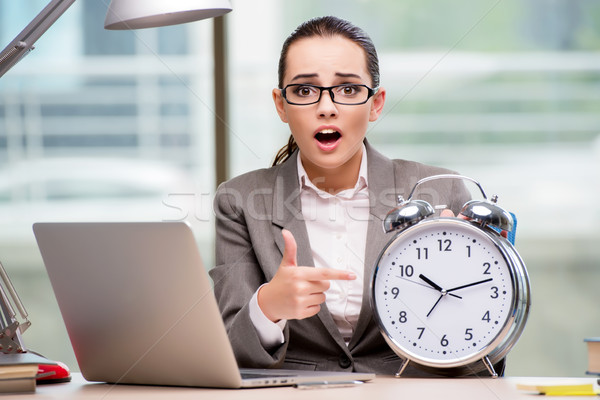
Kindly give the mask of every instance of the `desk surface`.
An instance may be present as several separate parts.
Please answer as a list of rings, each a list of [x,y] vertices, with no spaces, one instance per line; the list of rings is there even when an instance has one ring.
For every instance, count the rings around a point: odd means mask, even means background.
[[[308,399],[312,400],[323,399],[365,400],[434,399],[455,400],[474,399],[483,400],[487,399],[500,400],[526,399],[533,400],[539,399],[539,396],[521,392],[516,389],[516,383],[534,384],[565,383],[594,383],[597,378],[519,378],[515,377],[495,379],[489,378],[441,379],[417,379],[386,377],[377,377],[374,381],[351,387],[303,390],[290,387],[255,389],[219,389],[114,385],[86,382],[79,373],[74,373],[72,382],[63,384],[39,385],[35,394],[19,395],[19,400],[32,399],[142,399],[146,400],[159,399],[177,400],[182,399],[204,399],[219,400],[240,399],[281,400]],[[552,400],[563,398],[553,396]]]

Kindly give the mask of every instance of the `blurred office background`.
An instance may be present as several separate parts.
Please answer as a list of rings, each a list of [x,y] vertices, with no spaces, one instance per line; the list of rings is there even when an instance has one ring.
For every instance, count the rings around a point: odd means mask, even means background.
[[[226,17],[227,93],[215,93],[226,98],[229,111],[227,163],[230,177],[255,168],[267,167],[288,136],[287,127],[279,121],[272,104],[271,91],[276,85],[276,66],[282,41],[299,23],[313,16],[336,15],[350,20],[370,33],[380,53],[383,85],[389,93],[383,116],[372,125],[367,138],[385,155],[449,167],[480,181],[489,194],[499,194],[499,204],[518,214],[517,247],[530,270],[533,304],[526,331],[509,357],[507,375],[583,375],[587,366],[584,337],[600,336],[600,229],[600,209],[595,202],[600,195],[600,5],[594,0],[488,0],[480,1],[308,0],[231,1],[235,10]],[[80,0],[38,41],[36,49],[0,80],[0,257],[29,312],[32,326],[24,335],[26,346],[78,369],[31,230],[34,221],[113,220],[186,220],[192,225],[207,268],[213,265],[213,217],[211,207],[215,186],[215,104],[212,19],[173,27],[126,32],[105,31],[102,27],[108,0]],[[47,3],[43,0],[0,0],[0,47],[5,47]]]

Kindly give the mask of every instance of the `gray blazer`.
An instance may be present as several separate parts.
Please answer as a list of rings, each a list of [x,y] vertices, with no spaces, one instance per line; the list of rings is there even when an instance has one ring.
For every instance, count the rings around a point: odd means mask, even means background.
[[[370,214],[366,245],[363,301],[358,322],[350,343],[346,345],[325,303],[317,315],[306,319],[288,321],[284,331],[285,343],[270,352],[263,348],[249,316],[248,305],[250,299],[260,285],[272,279],[280,264],[284,248],[281,230],[285,228],[293,233],[298,246],[297,256],[299,265],[314,266],[306,226],[301,212],[300,191],[297,170],[297,152],[287,161],[277,166],[244,174],[219,186],[215,199],[216,225],[216,266],[210,272],[219,306],[238,362],[241,367],[358,371],[392,374],[398,371],[401,361],[385,343],[373,318],[369,300],[369,285],[375,263],[381,250],[393,235],[384,233],[381,220],[396,204],[397,194],[407,197],[414,184],[421,178],[450,171],[409,161],[388,159],[373,149],[365,139],[368,158],[368,187],[370,198]],[[470,196],[461,180],[435,180],[420,186],[416,197],[426,200],[432,205],[445,204],[457,214]],[[410,364],[404,375],[411,374]]]

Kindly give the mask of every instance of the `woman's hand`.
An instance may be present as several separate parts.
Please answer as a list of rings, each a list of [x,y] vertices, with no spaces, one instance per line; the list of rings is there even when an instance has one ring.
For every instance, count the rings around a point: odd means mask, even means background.
[[[443,209],[440,214],[441,217],[455,217],[455,216],[452,210],[448,209]],[[459,213],[456,217],[462,219],[467,220],[467,216],[466,218],[463,214]]]
[[[297,246],[292,233],[286,230],[281,230],[285,245],[283,257],[278,270],[272,280],[261,288],[257,296],[258,304],[265,316],[274,322],[284,319],[303,319],[317,314],[320,310],[320,306],[326,299],[325,292],[330,286],[329,280],[356,280],[356,274],[346,271],[327,268],[316,268],[297,265]]]

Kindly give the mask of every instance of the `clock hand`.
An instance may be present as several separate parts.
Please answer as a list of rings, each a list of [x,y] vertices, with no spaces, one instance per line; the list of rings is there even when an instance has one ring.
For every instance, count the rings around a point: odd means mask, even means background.
[[[441,292],[443,296],[447,294],[457,298],[462,299],[462,297],[451,293],[446,293],[449,292],[445,290],[428,278],[422,274],[421,273],[418,277],[430,285],[432,288],[437,290]],[[418,282],[411,281],[411,282],[418,283]]]
[[[429,289],[436,289],[428,285],[427,285],[423,283],[409,279],[408,278],[396,275],[397,278],[413,283],[418,285],[421,286],[425,287]]]
[[[446,291],[449,292],[465,288],[488,282],[493,280],[493,278],[489,278],[483,280],[467,284],[452,288]]]
[[[428,278],[422,274],[420,274],[419,277],[421,279],[427,283],[432,287],[437,290],[441,292],[443,291],[443,288],[438,285]]]
[[[438,299],[430,310],[427,314],[426,317],[430,317],[429,316],[433,311],[442,298],[444,297],[445,293],[442,293]]]

